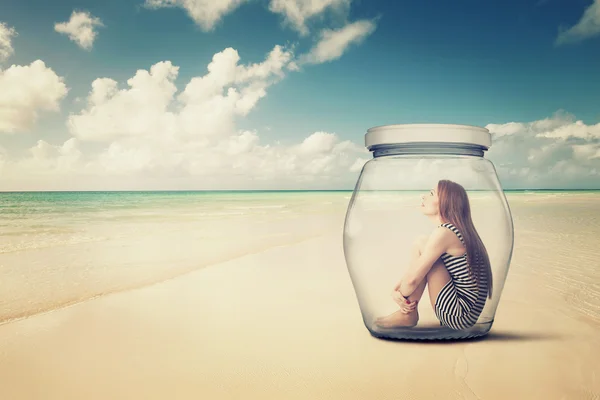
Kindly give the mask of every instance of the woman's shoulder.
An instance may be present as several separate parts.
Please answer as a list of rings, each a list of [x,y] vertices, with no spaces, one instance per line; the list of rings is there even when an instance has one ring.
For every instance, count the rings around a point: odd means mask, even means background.
[[[456,233],[456,228],[453,224],[449,223],[441,223],[434,229],[433,233],[438,232],[442,232],[447,235],[448,234],[453,235],[455,231]]]
[[[438,228],[440,228],[450,233],[451,235],[449,236],[454,236],[454,235],[458,236],[458,237],[462,243],[464,241],[463,237],[459,229],[458,229],[454,224],[447,222],[439,225]]]
[[[450,247],[453,243],[454,237],[455,239],[455,234],[450,229],[446,229],[442,224],[438,226],[431,232],[430,237],[437,241],[441,242]]]

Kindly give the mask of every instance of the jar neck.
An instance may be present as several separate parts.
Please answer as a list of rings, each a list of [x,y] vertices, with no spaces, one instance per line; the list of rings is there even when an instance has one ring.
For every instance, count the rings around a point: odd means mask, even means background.
[[[483,157],[487,148],[479,145],[468,143],[429,142],[413,142],[409,143],[385,144],[371,146],[370,150],[373,154],[374,158],[393,155],[447,155],[470,156]]]

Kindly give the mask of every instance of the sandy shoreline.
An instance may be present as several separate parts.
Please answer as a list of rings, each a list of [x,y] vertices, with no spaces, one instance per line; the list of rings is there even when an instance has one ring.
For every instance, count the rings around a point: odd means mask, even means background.
[[[600,363],[595,355],[600,349],[597,321],[569,308],[569,303],[532,280],[526,251],[516,251],[491,333],[484,339],[449,343],[397,342],[375,339],[365,330],[344,261],[340,234],[328,235],[232,260],[141,289],[105,296],[60,310],[0,326],[0,397],[8,399],[207,398],[298,398],[381,399],[460,398],[475,399],[526,398],[530,399],[597,398],[600,394]]]
[[[135,289],[180,276],[189,272],[251,254],[261,252],[272,247],[293,244],[340,229],[343,223],[343,216],[340,211],[339,215],[328,214],[326,218],[317,213],[295,214],[241,217],[220,222],[194,221],[183,224],[174,222],[149,225],[143,232],[129,232],[126,236],[116,227],[105,229],[105,240],[69,244],[0,254],[0,294],[0,325],[89,300],[103,295]]]

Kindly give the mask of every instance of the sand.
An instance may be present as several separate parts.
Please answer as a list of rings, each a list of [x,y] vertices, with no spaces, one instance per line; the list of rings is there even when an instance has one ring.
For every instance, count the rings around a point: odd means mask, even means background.
[[[212,265],[157,284],[100,297],[71,306],[0,325],[0,399],[430,399],[600,399],[600,340],[597,296],[599,251],[595,245],[598,236],[577,236],[578,224],[562,224],[560,212],[554,212],[555,231],[540,225],[537,215],[525,201],[511,203],[515,225],[515,247],[511,267],[491,332],[483,339],[449,342],[407,342],[376,339],[365,329],[344,260],[341,237],[342,210],[320,227],[319,235]],[[566,240],[583,251],[570,253],[558,244]],[[595,234],[597,221],[587,227]],[[556,269],[567,264],[572,268]]]

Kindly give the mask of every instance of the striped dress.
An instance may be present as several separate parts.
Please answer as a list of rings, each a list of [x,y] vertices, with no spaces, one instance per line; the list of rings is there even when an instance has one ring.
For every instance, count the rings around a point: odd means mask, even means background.
[[[435,312],[442,326],[446,326],[452,329],[460,330],[469,328],[475,324],[485,305],[487,294],[487,280],[486,276],[481,276],[479,288],[474,278],[469,277],[467,258],[467,253],[460,256],[454,256],[447,253],[443,253],[441,258],[447,269],[451,279],[442,289],[436,298],[435,307]],[[444,223],[439,227],[445,227],[453,231],[461,241],[465,245],[462,235],[454,225],[450,223]]]

